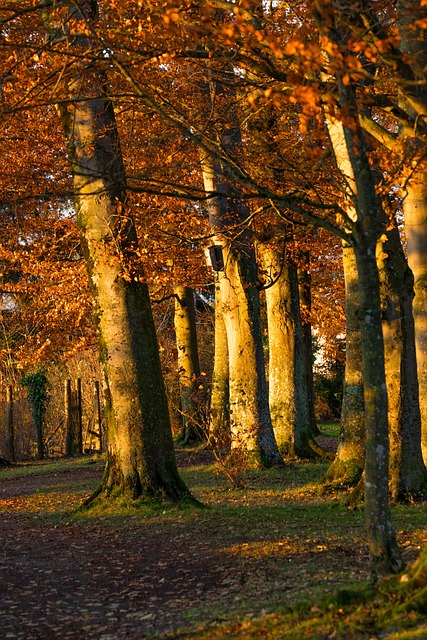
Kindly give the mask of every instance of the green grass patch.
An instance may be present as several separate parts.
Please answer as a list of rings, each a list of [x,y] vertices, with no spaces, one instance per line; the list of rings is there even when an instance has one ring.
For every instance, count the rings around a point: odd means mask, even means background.
[[[60,473],[95,464],[102,466],[105,464],[104,457],[96,453],[95,455],[76,458],[64,458],[49,460],[41,460],[25,462],[20,462],[0,469],[0,481],[3,479],[9,479],[37,475],[42,475],[54,473]]]
[[[339,421],[335,421],[331,422],[319,422],[318,425],[320,431],[322,435],[330,437],[339,437],[340,429],[340,425]]]

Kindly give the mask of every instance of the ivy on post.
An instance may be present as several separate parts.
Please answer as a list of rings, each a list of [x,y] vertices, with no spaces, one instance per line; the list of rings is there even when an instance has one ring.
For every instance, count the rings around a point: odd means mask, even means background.
[[[44,421],[48,396],[47,390],[48,382],[46,375],[42,369],[35,373],[27,376],[21,380],[21,385],[28,387],[28,400],[31,406],[32,418],[36,433],[37,447],[37,455],[38,459],[43,459],[45,454],[44,446],[43,431]]]

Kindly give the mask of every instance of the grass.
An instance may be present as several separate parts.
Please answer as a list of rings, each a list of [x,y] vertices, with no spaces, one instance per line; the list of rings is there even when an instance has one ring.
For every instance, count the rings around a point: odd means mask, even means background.
[[[375,588],[369,585],[369,571],[362,510],[346,508],[339,493],[323,495],[318,484],[327,469],[327,463],[289,463],[284,468],[244,473],[245,489],[232,489],[214,463],[206,462],[182,468],[181,473],[197,499],[208,506],[204,510],[141,499],[135,503],[121,502],[107,503],[95,509],[74,513],[72,520],[76,526],[88,527],[95,523],[118,530],[129,525],[140,528],[141,532],[176,540],[190,540],[194,548],[208,549],[218,560],[218,567],[229,567],[229,583],[213,591],[214,597],[204,596],[197,602],[187,603],[183,609],[181,627],[172,635],[164,634],[157,637],[208,640],[226,638],[254,639],[258,638],[311,639],[358,639],[418,640],[427,637],[426,617],[419,607],[404,608],[408,593],[396,580],[387,581]],[[0,471],[0,479],[20,480],[27,475],[30,489],[0,502],[0,511],[15,511],[26,517],[57,526],[70,521],[70,510],[74,509],[93,491],[102,473],[102,462],[98,457],[72,460],[27,464]],[[408,563],[414,562],[425,540],[425,504],[398,505],[393,508],[395,525],[404,557]],[[336,426],[322,426],[322,432],[335,436]],[[74,482],[69,482],[66,471],[80,471]]]
[[[103,465],[103,459],[101,455],[97,454],[78,458],[62,458],[56,459],[34,460],[16,463],[9,467],[0,468],[0,479],[10,479],[38,475],[43,475],[53,473],[61,473],[97,463]]]
[[[322,435],[328,436],[331,437],[339,437],[340,429],[340,423],[335,421],[336,422],[320,422],[318,425]]]

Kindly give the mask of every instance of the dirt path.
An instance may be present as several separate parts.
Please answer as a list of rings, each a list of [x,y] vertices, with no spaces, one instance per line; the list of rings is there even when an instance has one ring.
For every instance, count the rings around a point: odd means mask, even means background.
[[[221,560],[209,544],[193,537],[192,533],[172,526],[168,532],[163,523],[160,535],[150,527],[148,531],[130,519],[123,527],[72,524],[49,525],[41,517],[40,524],[19,513],[1,513],[0,602],[1,638],[22,638],[28,640],[62,638],[87,638],[111,639],[153,637],[155,631],[169,631],[181,624],[184,609],[214,592],[223,596],[230,588],[231,578],[236,569],[230,560]],[[102,470],[98,467],[57,474],[48,474],[1,481],[0,499],[17,501],[37,490],[54,489],[100,478]]]
[[[284,507],[278,502],[265,509],[260,505],[255,519],[246,515],[243,498],[238,512],[232,507],[217,511],[204,510],[195,514],[165,513],[145,519],[130,515],[115,522],[113,518],[66,518],[49,515],[45,509],[52,500],[63,511],[72,507],[98,483],[102,473],[102,463],[61,471],[0,480],[0,638],[29,640],[72,639],[115,640],[153,638],[166,633],[171,638],[194,621],[194,610],[199,609],[198,619],[213,622],[244,611],[244,615],[262,615],[264,610],[310,597],[318,590],[332,589],[351,580],[359,582],[367,579],[368,566],[361,517],[349,513],[334,531],[332,523],[308,520],[311,507],[299,505]],[[194,464],[194,460],[180,459],[181,467]]]

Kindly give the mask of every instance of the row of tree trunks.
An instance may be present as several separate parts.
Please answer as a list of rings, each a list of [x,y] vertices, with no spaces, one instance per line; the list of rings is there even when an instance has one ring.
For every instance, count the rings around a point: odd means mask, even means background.
[[[200,160],[205,192],[212,195],[207,201],[207,208],[215,245],[221,247],[223,267],[217,270],[222,312],[227,338],[229,378],[229,407],[232,457],[253,466],[262,466],[281,463],[281,458],[274,435],[269,406],[262,337],[259,288],[256,259],[252,234],[245,224],[250,214],[247,206],[239,197],[240,191],[231,177],[227,176],[227,167],[222,165],[206,152],[200,151]],[[233,102],[236,98],[233,89],[217,79],[212,82],[200,82],[200,93],[206,114],[215,114],[216,104],[221,97],[225,96]],[[238,117],[231,108],[228,113],[227,121],[218,135],[219,141],[226,153],[235,154],[241,147],[241,135]]]
[[[306,361],[304,355],[303,331],[300,311],[297,267],[286,255],[285,236],[279,246],[276,238],[271,240],[263,239],[257,243],[257,250],[264,273],[268,275],[265,290],[267,314],[269,353],[269,400],[271,416],[277,443],[281,454],[286,457],[310,458],[315,454],[310,444],[312,440],[307,389]]]
[[[380,276],[385,362],[388,397],[388,412],[390,447],[390,489],[394,499],[413,499],[425,495],[427,490],[426,472],[422,459],[420,446],[421,434],[415,350],[415,339],[411,305],[413,294],[413,278],[404,256],[398,231],[395,226],[382,236],[388,240],[377,243],[377,258]],[[364,410],[362,391],[362,351],[361,344],[358,277],[353,249],[349,246],[343,248],[343,261],[346,287],[347,337],[346,367],[342,413],[340,440],[335,460],[325,477],[325,482],[332,482],[346,486],[355,484],[362,473],[364,462],[365,427],[363,418]],[[342,123],[329,121],[329,131],[337,163],[351,192],[357,194],[353,171],[349,161]],[[348,217],[355,218],[354,214],[350,208]],[[380,212],[380,216],[385,220],[385,215]]]

